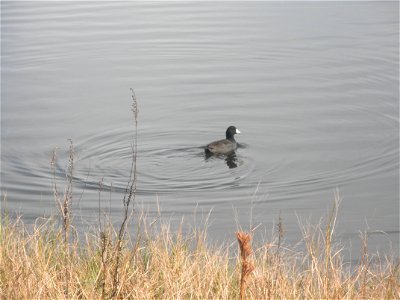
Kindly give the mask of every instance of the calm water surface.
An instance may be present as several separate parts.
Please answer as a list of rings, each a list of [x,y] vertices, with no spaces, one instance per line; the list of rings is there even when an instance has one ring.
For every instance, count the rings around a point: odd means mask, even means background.
[[[57,179],[61,186],[65,179],[68,139],[73,139],[76,155],[74,213],[78,224],[96,224],[99,205],[99,182],[103,182],[99,206],[118,220],[121,214],[122,195],[129,175],[133,128],[130,88],[134,88],[139,102],[138,153],[138,193],[136,201],[152,216],[157,216],[157,200],[164,216],[176,226],[184,216],[191,223],[201,223],[209,212],[210,239],[232,241],[237,221],[244,227],[260,225],[256,232],[268,236],[280,214],[284,223],[287,243],[300,241],[299,220],[319,220],[331,208],[335,190],[339,190],[342,198],[337,225],[337,237],[351,245],[353,259],[358,257],[359,231],[370,231],[370,250],[386,253],[399,251],[399,71],[399,27],[398,2],[230,2],[204,3],[84,2],[30,2],[2,2],[1,48],[1,192],[7,195],[7,208],[22,215],[29,222],[42,215],[56,212],[52,189],[51,154],[54,147],[58,147]],[[240,144],[233,165],[223,157],[205,159],[202,146],[222,137],[228,125],[236,125],[243,133],[236,138]]]

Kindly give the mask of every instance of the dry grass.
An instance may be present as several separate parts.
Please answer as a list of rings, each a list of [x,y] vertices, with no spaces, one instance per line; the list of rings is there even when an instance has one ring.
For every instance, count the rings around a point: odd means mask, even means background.
[[[75,234],[66,245],[64,229],[53,219],[39,219],[33,227],[28,230],[21,220],[9,221],[8,216],[3,214],[0,225],[0,299],[141,299],[206,299],[239,299],[243,258],[238,251],[238,246],[211,247],[206,244],[206,231],[195,231],[190,234],[183,235],[182,230],[172,233],[168,224],[146,222],[145,218],[140,218],[140,232],[133,237],[128,234],[120,249],[116,246],[118,242],[118,230],[109,225],[101,230],[79,237]],[[277,252],[278,242],[266,243],[257,249],[246,251],[252,258],[250,264],[254,264],[254,270],[246,279],[247,288],[243,296],[247,299],[296,299],[312,298],[357,299],[362,298],[385,299],[398,299],[400,295],[400,272],[398,262],[369,255],[366,250],[367,239],[364,238],[363,256],[359,265],[349,269],[342,261],[342,252],[333,239],[336,208],[333,217],[329,217],[326,225],[304,226],[305,253],[289,248],[282,244]],[[119,254],[118,286],[115,286],[114,272]]]

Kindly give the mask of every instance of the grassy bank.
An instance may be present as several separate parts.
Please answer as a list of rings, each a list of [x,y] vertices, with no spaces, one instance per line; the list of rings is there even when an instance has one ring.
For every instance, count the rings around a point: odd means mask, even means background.
[[[118,249],[118,229],[109,225],[79,237],[71,226],[69,241],[65,241],[65,228],[54,219],[38,219],[35,226],[27,229],[21,220],[11,221],[4,214],[1,219],[0,240],[0,294],[2,299],[106,299],[199,298],[239,299],[240,287],[241,263],[237,245],[215,247],[207,246],[205,230],[183,235],[182,231],[172,232],[167,224],[150,223],[141,217],[139,234],[132,236],[127,233]],[[257,246],[258,242],[254,240],[252,254],[248,257],[255,268],[247,278],[246,299],[266,299],[277,298],[294,299],[351,298],[398,299],[400,295],[400,273],[398,261],[371,255],[366,251],[368,242],[365,238],[361,262],[352,268],[342,262],[342,248],[334,242],[334,223],[336,218],[333,212],[324,224],[305,227],[303,231],[306,250],[301,252],[281,244],[279,230],[273,241]]]

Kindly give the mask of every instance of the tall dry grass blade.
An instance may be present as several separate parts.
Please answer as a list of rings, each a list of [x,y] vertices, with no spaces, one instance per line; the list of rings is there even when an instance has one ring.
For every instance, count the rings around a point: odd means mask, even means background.
[[[126,230],[128,223],[130,217],[133,212],[133,207],[131,210],[130,207],[134,204],[136,195],[137,181],[137,138],[138,134],[137,130],[138,120],[138,103],[133,89],[131,89],[132,95],[132,108],[134,124],[134,130],[135,130],[133,138],[132,153],[131,168],[128,183],[125,192],[123,200],[124,212],[123,220],[119,229],[118,234],[116,245],[116,261],[113,276],[113,287],[111,295],[111,298],[115,298],[118,293],[120,283],[119,272],[121,257],[122,244],[125,236]]]
[[[236,234],[240,249],[241,257],[242,269],[240,283],[240,298],[241,300],[245,299],[246,285],[247,279],[251,273],[255,268],[254,264],[249,258],[250,256],[253,252],[251,244],[251,239],[252,239],[251,235],[245,232],[237,232]]]
[[[70,244],[69,246],[71,223],[72,217],[71,208],[73,196],[73,179],[75,156],[74,146],[72,141],[73,140],[69,139],[69,159],[68,166],[66,174],[66,181],[67,183],[62,197],[58,191],[56,176],[56,166],[57,156],[56,147],[53,151],[51,163],[51,167],[53,170],[53,191],[55,199],[58,205],[61,216],[63,229],[64,247],[65,254],[64,257],[64,270],[65,282],[64,293],[66,298],[70,297],[69,296],[70,268]]]
[[[325,266],[324,271],[325,269],[324,280],[324,289],[325,297],[329,298],[332,276],[334,268],[333,263],[332,250],[334,234],[336,223],[338,213],[338,209],[341,201],[338,190],[336,191],[334,197],[333,205],[330,212],[328,222],[327,220],[325,231]]]

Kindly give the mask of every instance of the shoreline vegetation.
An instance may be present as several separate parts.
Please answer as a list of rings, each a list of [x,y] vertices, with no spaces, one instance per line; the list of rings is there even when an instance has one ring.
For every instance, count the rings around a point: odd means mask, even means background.
[[[207,243],[207,229],[184,230],[183,226],[172,232],[170,224],[159,219],[147,221],[146,214],[135,209],[136,183],[136,151],[138,108],[135,95],[132,89],[133,113],[134,125],[131,168],[123,200],[122,223],[116,227],[107,216],[101,218],[100,206],[98,227],[86,233],[78,233],[74,227],[72,208],[73,196],[74,148],[71,140],[69,150],[69,162],[66,173],[66,182],[61,193],[56,180],[55,163],[58,155],[54,150],[51,164],[53,171],[53,191],[60,215],[49,218],[38,218],[33,225],[27,225],[19,218],[13,218],[4,209],[0,216],[0,299],[7,299],[400,299],[400,267],[398,255],[393,253],[391,257],[368,253],[368,234],[361,235],[360,261],[354,266],[344,262],[344,249],[334,236],[340,198],[336,193],[333,206],[325,221],[317,224],[301,226],[305,248],[301,250],[283,243],[284,229],[280,218],[275,234],[268,242],[252,241],[252,227],[249,232],[232,230],[232,237],[236,236],[238,244],[211,246]],[[135,227],[133,231],[129,230],[133,223]]]
[[[353,266],[343,262],[343,248],[334,238],[335,210],[325,224],[321,223],[315,226],[303,226],[303,240],[306,246],[304,252],[281,242],[278,229],[272,240],[258,245],[257,241],[250,242],[251,236],[244,232],[237,232],[238,240],[244,237],[244,242],[237,245],[208,246],[207,241],[207,231],[198,229],[184,234],[181,226],[176,232],[172,232],[169,223],[158,221],[149,222],[143,214],[139,215],[138,230],[134,235],[127,232],[124,239],[119,242],[119,230],[108,220],[105,226],[80,235],[71,226],[69,240],[65,241],[65,231],[59,218],[39,218],[32,227],[25,225],[21,219],[11,220],[10,216],[3,213],[0,221],[0,299],[7,299],[400,299],[400,270],[398,257],[383,257],[367,252],[368,243],[367,236],[362,236],[361,260]]]

